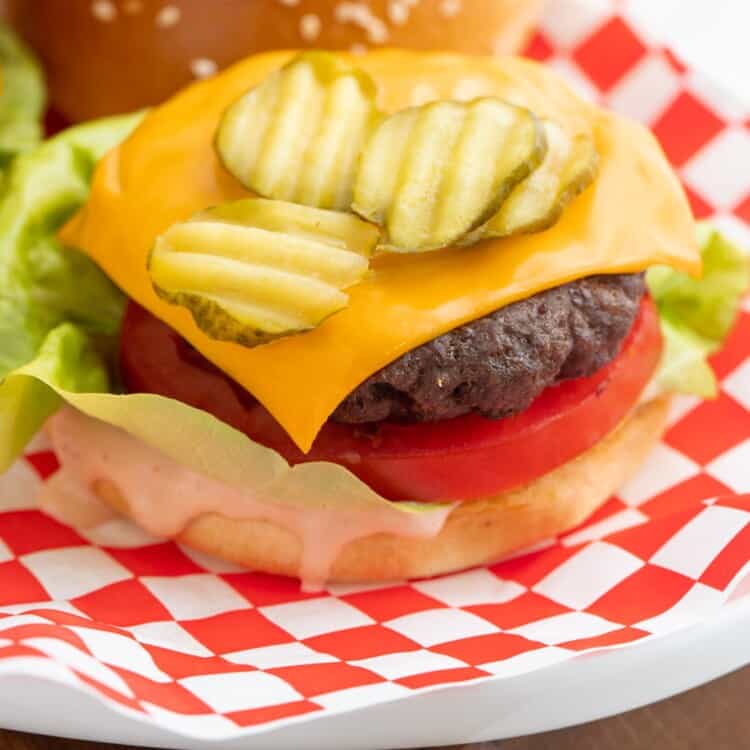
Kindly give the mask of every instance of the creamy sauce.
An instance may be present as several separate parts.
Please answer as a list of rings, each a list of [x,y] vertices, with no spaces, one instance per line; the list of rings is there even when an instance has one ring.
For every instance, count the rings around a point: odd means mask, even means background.
[[[61,465],[60,471],[46,483],[42,493],[43,505],[55,515],[68,515],[74,525],[92,527],[112,517],[91,491],[97,481],[106,480],[115,485],[128,505],[130,515],[146,531],[154,536],[170,538],[177,536],[193,521],[206,514],[216,513],[234,520],[264,520],[289,530],[300,539],[302,550],[299,575],[308,589],[324,584],[342,548],[349,542],[378,533],[417,538],[432,538],[439,534],[452,508],[446,505],[444,512],[404,513],[388,506],[345,510],[334,508],[292,506],[196,473],[122,430],[68,407],[60,411],[48,422],[47,431]]]
[[[42,510],[62,523],[81,529],[93,529],[118,517],[117,513],[98,498],[94,492],[71,471],[67,469],[61,469],[45,481],[39,492],[38,501]]]

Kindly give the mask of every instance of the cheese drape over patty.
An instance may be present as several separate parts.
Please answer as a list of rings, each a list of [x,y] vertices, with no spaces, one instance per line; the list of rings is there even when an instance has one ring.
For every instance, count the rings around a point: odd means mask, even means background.
[[[62,241],[86,251],[129,296],[175,329],[204,355],[261,401],[303,450],[307,450],[331,412],[359,383],[409,350],[449,330],[537,292],[589,275],[637,272],[657,263],[698,274],[700,259],[688,200],[653,136],[644,127],[579,100],[553,70],[518,58],[488,59],[389,50],[345,58],[375,78],[384,110],[392,112],[431,97],[497,96],[527,107],[539,116],[555,120],[570,133],[585,132],[594,137],[600,157],[600,173],[594,184],[569,206],[559,223],[545,232],[416,255],[383,255],[374,261],[372,275],[350,290],[350,306],[311,331],[252,349],[211,339],[199,330],[187,310],[167,304],[155,295],[145,264],[155,238],[173,224],[207,207],[247,196],[248,192],[220,165],[212,143],[223,111],[240,95],[287,62],[293,52],[272,53],[250,58],[212,79],[193,85],[150,113],[133,135],[98,164],[88,205],[62,230]]]

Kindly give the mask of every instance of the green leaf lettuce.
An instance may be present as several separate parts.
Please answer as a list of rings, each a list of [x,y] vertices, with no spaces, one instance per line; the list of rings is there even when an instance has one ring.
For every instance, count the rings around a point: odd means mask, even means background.
[[[142,115],[133,115],[96,122],[73,128],[12,160],[0,189],[0,381],[43,354],[47,365],[45,374],[56,373],[61,381],[83,390],[96,384],[98,390],[107,390],[107,369],[103,355],[115,345],[124,308],[125,298],[92,261],[79,252],[62,246],[55,237],[57,230],[87,199],[91,174],[98,159],[132,130]],[[40,384],[6,382],[0,385],[0,472],[4,469],[60,401]],[[92,351],[83,358],[73,354],[84,349]]]
[[[0,167],[4,167],[16,154],[34,147],[41,140],[42,134],[41,120],[46,104],[46,95],[43,75],[40,66],[31,52],[5,24],[0,25]]]
[[[718,389],[716,378],[708,361],[709,356],[719,349],[734,325],[742,298],[750,286],[750,266],[747,255],[708,224],[699,224],[698,229],[704,268],[702,279],[695,279],[684,273],[660,266],[651,268],[647,275],[648,286],[659,310],[662,330],[665,341],[665,351],[658,379],[661,386],[668,391],[695,395],[705,398],[715,397]]]

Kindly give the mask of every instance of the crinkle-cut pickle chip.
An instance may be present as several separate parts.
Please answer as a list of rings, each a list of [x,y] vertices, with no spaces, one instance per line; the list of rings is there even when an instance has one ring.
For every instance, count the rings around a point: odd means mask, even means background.
[[[228,108],[221,121],[216,140],[217,151],[226,168],[246,187],[262,196],[327,209],[348,209],[352,196],[352,188],[357,160],[367,138],[381,116],[376,105],[376,87],[369,75],[346,64],[339,57],[323,52],[305,52],[271,75]]]
[[[571,136],[555,123],[547,120],[543,122],[548,146],[547,152],[542,164],[514,189],[495,216],[470,239],[467,244],[480,239],[543,231],[554,225],[560,218],[567,205],[593,182],[598,171],[599,160],[594,142],[589,136],[582,134]]]
[[[348,304],[348,295],[342,290],[360,281],[368,271],[369,259],[380,237],[377,228],[352,215],[263,199],[247,199],[209,209],[173,226],[157,239],[149,259],[149,271],[156,292],[170,303],[183,306],[190,310],[198,326],[213,338],[234,341],[248,347],[260,345],[280,337],[312,329]]]
[[[516,186],[538,166],[546,153],[546,139],[540,123],[530,111],[495,98],[482,98],[466,103],[443,101],[401,111],[383,120],[374,131],[362,154],[354,188],[353,210],[361,216],[382,226],[385,231],[384,248],[398,252],[416,252],[436,249],[453,244],[490,218]]]

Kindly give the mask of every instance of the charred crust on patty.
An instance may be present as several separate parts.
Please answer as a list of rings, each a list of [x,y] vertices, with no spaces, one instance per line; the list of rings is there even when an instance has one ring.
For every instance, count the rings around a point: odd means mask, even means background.
[[[368,378],[341,403],[332,416],[333,421],[356,424],[388,420],[412,422],[448,419],[474,412],[490,418],[502,418],[522,412],[549,386],[573,378],[590,376],[615,358],[634,323],[646,288],[643,274],[588,277],[551,289],[510,305],[446,333],[409,352]]]

